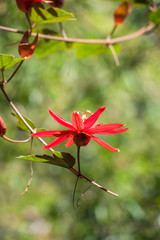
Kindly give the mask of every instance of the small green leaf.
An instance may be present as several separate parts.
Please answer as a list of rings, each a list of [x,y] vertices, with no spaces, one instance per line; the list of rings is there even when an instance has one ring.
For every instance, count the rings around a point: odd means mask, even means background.
[[[160,24],[160,10],[158,10],[155,12],[150,13],[149,18],[150,21],[157,25]]]
[[[71,155],[69,153],[63,152],[54,152],[53,155],[53,157],[49,155],[36,155],[20,156],[16,158],[21,159],[32,161],[40,162],[44,163],[51,164],[66,168],[72,168],[74,166],[75,162],[75,158]]]
[[[38,8],[38,12],[35,8],[32,8],[31,15],[31,19],[34,23],[39,24],[45,24],[59,22],[70,21],[77,20],[74,17],[74,15],[63,10],[58,8],[50,8],[48,9]]]
[[[18,63],[22,61],[23,60],[25,59],[23,58],[14,59],[14,56],[10,55],[8,55],[0,53],[0,70],[3,70],[4,71],[8,69],[13,67],[14,66]]]
[[[104,53],[109,53],[110,55],[111,51],[107,46],[104,45],[106,44],[90,44],[76,43],[78,44],[74,44],[74,48],[76,48],[77,52],[77,56],[78,58],[82,58],[92,55],[96,55]],[[120,46],[116,44],[115,45],[111,45],[113,46],[116,53],[118,53],[120,50]]]
[[[66,50],[67,49],[67,45],[64,42],[51,40],[47,40],[47,41],[43,39],[42,38],[39,42],[39,43],[35,51],[35,56],[38,57],[38,58],[47,56],[54,53],[54,52],[62,50]]]
[[[30,131],[23,122],[20,118],[16,113],[12,113],[12,115],[18,119],[17,123],[17,127],[21,130],[23,131],[30,132]],[[28,124],[34,129],[36,128],[34,124],[31,120],[24,116],[23,117]]]

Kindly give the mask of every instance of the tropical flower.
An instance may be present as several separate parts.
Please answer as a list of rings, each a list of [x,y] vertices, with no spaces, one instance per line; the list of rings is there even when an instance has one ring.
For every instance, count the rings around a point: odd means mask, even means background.
[[[61,117],[53,112],[49,109],[49,111],[51,115],[57,122],[65,127],[66,127],[70,130],[55,130],[41,131],[34,134],[32,134],[32,136],[37,137],[57,137],[52,142],[45,146],[42,146],[46,149],[52,148],[53,147],[68,139],[65,145],[69,148],[74,142],[78,147],[85,146],[89,143],[91,139],[98,143],[98,144],[111,151],[115,151],[116,152],[121,151],[117,148],[115,148],[111,146],[107,143],[93,135],[98,134],[104,134],[108,135],[121,133],[126,131],[130,128],[118,129],[125,125],[123,124],[119,124],[115,123],[111,124],[104,124],[102,123],[94,126],[95,123],[100,115],[105,109],[105,107],[104,106],[99,108],[96,112],[92,114],[89,110],[84,114],[82,112],[78,112],[74,111],[71,116],[71,123],[65,120]],[[91,116],[87,118],[86,116],[87,114],[91,114]],[[81,118],[80,113],[82,113],[82,117]]]
[[[45,3],[49,3],[52,1],[40,0],[16,0],[17,5],[20,10],[24,12],[25,12],[29,11],[32,6],[36,3],[39,2]]]
[[[63,6],[64,2],[64,0],[16,0],[17,5],[20,10],[24,12],[25,12],[29,11],[32,6],[36,3],[38,2],[43,3],[49,3],[51,7],[55,7],[60,8]]]
[[[1,117],[0,118],[0,136],[1,138],[4,134],[5,136],[5,134],[7,130],[6,124],[5,123]]]

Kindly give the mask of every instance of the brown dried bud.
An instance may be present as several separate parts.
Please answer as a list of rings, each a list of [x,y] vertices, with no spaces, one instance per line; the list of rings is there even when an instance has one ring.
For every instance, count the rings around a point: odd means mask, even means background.
[[[1,138],[4,134],[5,135],[7,128],[2,118],[0,116],[0,136]]]
[[[133,5],[133,4],[134,3],[125,1],[121,3],[117,8],[114,13],[114,17],[115,25],[119,25],[123,23],[128,15],[131,13]]]

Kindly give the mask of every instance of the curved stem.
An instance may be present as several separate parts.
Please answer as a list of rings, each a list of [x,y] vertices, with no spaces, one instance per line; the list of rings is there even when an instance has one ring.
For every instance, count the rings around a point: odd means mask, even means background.
[[[154,23],[149,22],[148,25],[143,27],[137,31],[131,34],[130,34],[116,38],[108,39],[110,40],[104,39],[88,39],[72,38],[68,38],[53,36],[43,34],[39,34],[39,38],[49,39],[52,40],[56,40],[66,42],[78,43],[95,44],[113,44],[122,42],[130,40],[138,37],[146,33],[151,31],[155,27]],[[23,34],[24,34],[24,31],[18,30],[19,29],[10,28],[2,26],[0,26],[0,29],[3,30],[16,33]],[[37,33],[33,33],[32,31],[31,35],[34,36],[36,36]]]
[[[81,176],[80,163],[80,146],[77,146],[77,158],[78,166],[78,170],[79,176]]]
[[[12,79],[19,69],[24,61],[25,60],[22,60],[17,67],[13,73],[10,77],[6,82],[6,84]]]
[[[1,136],[6,140],[13,143],[25,143],[30,141],[31,139],[31,135],[28,139],[24,140],[14,140],[9,138],[5,135]]]

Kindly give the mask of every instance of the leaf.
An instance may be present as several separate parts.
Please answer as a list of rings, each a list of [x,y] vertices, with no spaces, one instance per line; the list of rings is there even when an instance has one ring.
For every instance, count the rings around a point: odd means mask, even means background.
[[[158,24],[160,23],[160,10],[158,10],[155,12],[150,13],[149,18],[150,21],[157,25]]]
[[[32,161],[40,162],[44,163],[51,164],[66,168],[71,168],[73,167],[75,163],[75,159],[71,154],[64,152],[54,152],[53,155],[53,157],[49,155],[43,154],[45,155],[34,155],[20,156],[16,158],[21,159]]]
[[[82,58],[92,55],[96,55],[104,53],[111,53],[110,49],[106,46],[104,45],[106,44],[90,44],[76,43],[78,44],[74,44],[75,49],[76,47],[77,52],[77,56],[78,58]],[[114,44],[116,45],[113,45],[115,51],[117,54],[120,50],[120,48],[118,44]]]
[[[59,41],[49,40],[40,39],[39,43],[35,51],[35,56],[41,58],[39,57],[44,57],[49,55],[57,51],[64,50],[68,49],[67,48],[67,45],[63,42]]]
[[[12,113],[12,115],[18,119],[17,123],[17,127],[21,130],[26,132],[30,132],[30,131],[23,122],[20,118],[16,113]],[[34,129],[36,128],[34,124],[31,120],[24,116],[23,117],[28,124]]]
[[[72,21],[77,20],[74,17],[74,15],[63,10],[58,8],[50,8],[48,9],[38,8],[38,12],[36,8],[32,8],[31,15],[31,17],[30,17],[33,22],[37,24],[44,24],[60,22],[68,21]]]
[[[0,70],[3,70],[4,71],[8,69],[13,67],[14,66],[19,62],[23,61],[24,59],[25,58],[14,59],[14,56],[0,53]]]

